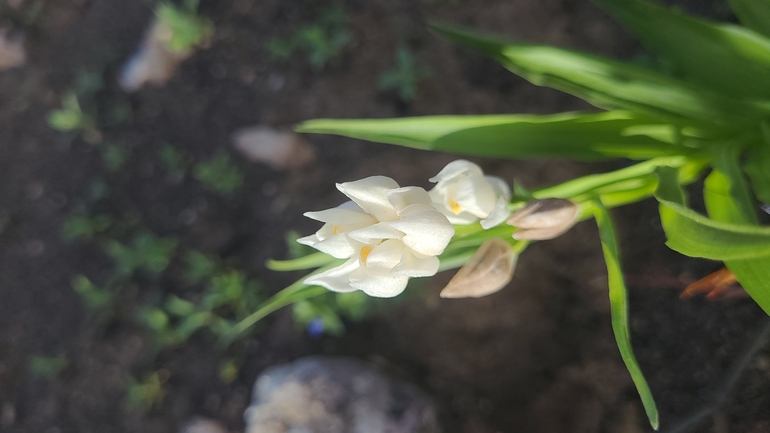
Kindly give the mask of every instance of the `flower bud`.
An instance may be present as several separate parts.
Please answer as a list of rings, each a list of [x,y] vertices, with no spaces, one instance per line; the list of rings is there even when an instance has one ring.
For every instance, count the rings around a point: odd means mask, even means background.
[[[546,240],[555,238],[565,233],[578,221],[579,213],[579,206],[571,200],[556,198],[529,201],[524,208],[514,212],[506,223],[517,228],[512,237],[517,240]]]
[[[485,241],[462,268],[454,276],[440,294],[442,298],[482,297],[497,292],[510,282],[514,273],[517,256],[507,242],[499,238],[492,238]]]

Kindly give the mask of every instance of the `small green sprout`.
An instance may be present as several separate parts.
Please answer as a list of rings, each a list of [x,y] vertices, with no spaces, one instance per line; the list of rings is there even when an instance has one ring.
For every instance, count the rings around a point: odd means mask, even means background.
[[[165,394],[164,385],[169,378],[170,374],[167,370],[163,369],[146,376],[141,382],[130,376],[128,380],[125,402],[129,409],[140,410],[145,411],[162,404]]]
[[[317,69],[321,69],[334,57],[338,55],[351,40],[350,33],[347,28],[347,15],[343,7],[339,6],[326,9],[314,23],[303,26],[291,37],[286,39],[273,39],[267,43],[268,52],[274,59],[285,62],[297,51],[301,51],[305,53],[310,64]]]
[[[78,98],[74,92],[69,92],[62,97],[62,107],[50,113],[47,120],[49,125],[53,128],[60,131],[77,131],[81,130],[85,131],[94,129],[95,123],[93,119],[82,111]]]
[[[238,363],[235,358],[229,358],[221,362],[219,368],[219,378],[224,384],[228,385],[235,381],[239,373],[240,367]]]
[[[74,215],[69,217],[65,222],[62,228],[62,235],[64,239],[69,241],[76,240],[88,240],[92,239],[98,234],[102,233],[108,229],[113,225],[113,219],[108,215],[100,214],[91,217]]]
[[[140,269],[154,274],[158,274],[164,271],[169,264],[176,249],[177,243],[176,239],[161,238],[151,233],[143,233],[136,236],[132,241],[130,245],[125,245],[115,240],[110,240],[106,245],[105,249],[107,254],[115,261],[116,267],[116,271],[119,275],[128,276]]]
[[[55,357],[50,357],[34,356],[30,358],[29,367],[30,372],[35,376],[41,378],[50,379],[55,377],[68,365],[68,360],[64,354],[61,354]]]
[[[180,150],[169,144],[164,144],[158,151],[158,155],[161,161],[170,175],[182,177],[190,165],[190,158],[186,155],[184,151]]]
[[[168,37],[166,41],[166,46],[171,52],[182,53],[187,52],[197,46],[204,44],[214,34],[214,27],[212,22],[205,18],[200,17],[197,13],[197,1],[189,2],[183,7],[178,7],[168,3],[164,3],[157,7],[155,12],[160,22],[168,31]]]
[[[117,144],[108,144],[103,148],[102,155],[103,162],[109,171],[113,172],[117,172],[125,165],[129,158],[130,154],[129,150],[127,149],[125,145]]]
[[[241,186],[244,180],[244,176],[238,168],[230,161],[230,157],[225,153],[220,153],[208,161],[198,163],[194,168],[194,177],[209,188],[226,195],[232,194]]]
[[[188,282],[192,284],[196,284],[209,277],[214,273],[217,265],[205,255],[197,251],[190,251],[185,257],[188,267],[188,269],[185,276]]]
[[[82,275],[76,275],[71,282],[72,287],[81,297],[87,309],[93,312],[98,312],[112,302],[114,295],[112,291],[95,286],[88,278]]]
[[[419,82],[430,76],[430,73],[425,69],[420,67],[409,49],[405,47],[402,47],[397,50],[395,57],[396,63],[394,69],[387,71],[380,78],[378,87],[382,90],[396,90],[400,98],[405,102],[409,102],[413,100],[416,94]]]

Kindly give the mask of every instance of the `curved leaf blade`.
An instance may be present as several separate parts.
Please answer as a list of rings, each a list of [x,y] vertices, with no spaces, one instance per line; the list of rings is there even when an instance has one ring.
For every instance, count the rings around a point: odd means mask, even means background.
[[[695,18],[643,0],[593,0],[631,30],[643,43],[663,57],[677,69],[688,81],[728,95],[744,98],[760,98],[770,96],[770,40],[752,31],[734,25],[718,24]]]
[[[433,25],[434,29],[455,43],[481,52],[495,59],[508,69],[537,85],[555,88],[577,96],[600,108],[611,109],[620,108],[670,118],[688,118],[711,122],[744,124],[754,122],[770,114],[770,108],[764,103],[737,100],[716,93],[647,69],[616,61],[547,46],[528,45],[504,43],[494,38],[481,36],[469,31],[450,27]]]
[[[757,225],[758,223],[753,205],[754,201],[738,165],[739,149],[726,147],[717,149],[714,159],[714,170],[706,179],[704,191],[704,199],[709,216],[718,221]],[[766,313],[770,314],[770,257],[725,261],[725,265],[732,271],[745,290]]]
[[[743,25],[748,28],[767,37],[770,37],[770,1],[766,0],[728,0],[731,7]]]
[[[320,119],[307,121],[297,126],[296,130],[301,132],[334,134],[426,150],[443,151],[491,157],[509,158],[566,157],[583,160],[596,160],[617,157],[641,159],[663,156],[687,154],[697,150],[698,141],[691,136],[682,136],[681,127],[646,116],[623,111],[612,111],[603,113],[569,113],[542,116],[532,115],[440,116],[433,116],[391,119]],[[689,146],[682,145],[685,140]]]
[[[653,396],[635,357],[631,343],[628,319],[628,305],[627,292],[622,273],[617,243],[614,228],[608,211],[600,202],[594,202],[594,214],[599,230],[600,238],[607,267],[612,324],[613,332],[622,358],[630,374],[640,396],[649,421],[653,429],[657,430],[659,426],[659,416]]]
[[[661,169],[659,171],[659,186],[655,196],[659,200],[661,221],[668,240],[666,245],[683,255],[723,261],[737,259],[770,258],[770,228],[716,221],[708,218],[686,207],[678,184],[674,184],[670,174],[672,169]]]

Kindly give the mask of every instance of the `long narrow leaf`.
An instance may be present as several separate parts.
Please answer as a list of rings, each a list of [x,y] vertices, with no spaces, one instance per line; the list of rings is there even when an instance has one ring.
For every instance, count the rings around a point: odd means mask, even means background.
[[[766,0],[728,0],[731,7],[740,20],[742,24],[750,29],[767,37],[770,37],[770,1]]]
[[[659,120],[625,111],[615,111],[598,114],[570,113],[543,116],[529,115],[446,116],[434,116],[392,119],[361,119],[355,120],[319,119],[305,122],[295,127],[298,132],[334,134],[427,150],[442,151],[505,158],[566,157],[583,160],[592,160],[620,157],[639,159],[692,153],[700,142],[695,137],[683,135],[681,128]]]
[[[511,71],[537,85],[552,87],[573,94],[601,108],[610,109],[620,108],[665,117],[682,117],[712,122],[751,123],[768,115],[770,111],[765,104],[736,100],[647,69],[620,62],[552,47],[504,43],[493,38],[484,37],[468,31],[444,26],[433,26],[437,31],[456,43],[481,52],[492,57]],[[704,68],[709,67],[708,63],[702,63]]]
[[[763,124],[764,140],[748,150],[744,169],[750,180],[753,191],[757,198],[762,201],[770,204],[770,128],[767,124]]]
[[[695,18],[654,4],[644,0],[594,0],[640,38],[645,45],[662,56],[671,64],[689,81],[731,96],[750,98],[770,97],[770,41],[757,33],[738,26],[718,24]]]
[[[599,230],[602,247],[607,267],[609,291],[613,332],[622,358],[630,374],[640,396],[649,421],[653,429],[657,430],[659,425],[659,416],[653,396],[635,357],[631,343],[628,319],[628,304],[627,295],[622,273],[617,243],[614,228],[608,210],[597,201],[594,207],[594,213]]]
[[[738,150],[734,148],[726,148],[718,150],[714,158],[714,170],[706,179],[704,191],[704,199],[709,216],[714,220],[731,223],[748,224],[758,224],[753,207],[753,198],[749,195],[748,187],[738,166]],[[764,311],[770,314],[770,257],[738,260],[726,260],[725,264],[735,275],[737,280]]]

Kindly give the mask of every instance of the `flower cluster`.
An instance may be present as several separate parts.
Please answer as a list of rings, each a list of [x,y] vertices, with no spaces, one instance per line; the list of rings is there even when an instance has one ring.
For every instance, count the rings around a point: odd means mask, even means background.
[[[435,275],[440,265],[438,257],[448,245],[455,233],[454,225],[480,224],[485,230],[505,222],[518,228],[512,237],[518,240],[550,239],[569,229],[577,221],[578,209],[574,203],[560,199],[535,200],[511,216],[508,206],[511,195],[509,187],[501,178],[485,176],[480,166],[465,160],[458,160],[448,164],[430,181],[437,184],[428,192],[418,187],[401,187],[392,179],[382,176],[373,176],[358,181],[337,184],[337,188],[351,200],[337,207],[317,212],[309,212],[304,215],[325,224],[316,232],[297,241],[339,259],[348,259],[341,265],[313,275],[304,280],[304,284],[321,286],[336,292],[364,291],[368,295],[378,297],[393,297],[403,292],[410,277],[425,277]],[[499,239],[482,246],[441,295],[447,297],[482,296],[498,290],[510,281],[516,258],[507,242]]]
[[[391,297],[400,294],[405,288],[410,277],[434,276],[439,267],[438,255],[442,253],[454,234],[454,228],[444,215],[433,207],[430,197],[424,189],[417,187],[401,187],[392,179],[381,176],[374,176],[353,182],[337,184],[337,188],[351,200],[338,207],[318,212],[307,212],[305,216],[325,223],[316,234],[297,240],[303,244],[311,246],[336,258],[348,259],[344,264],[306,279],[305,284],[322,286],[337,292],[363,291],[370,296],[381,297]]]
[[[405,288],[410,277],[423,277],[435,275],[440,265],[438,257],[444,250],[454,234],[454,224],[469,224],[479,221],[486,228],[499,224],[509,216],[507,205],[510,195],[508,187],[501,179],[484,175],[480,167],[468,161],[460,160],[449,164],[430,181],[438,184],[429,192],[419,187],[401,187],[392,179],[382,176],[375,176],[352,182],[337,184],[337,188],[351,200],[337,207],[317,212],[308,212],[304,216],[325,223],[316,233],[298,240],[302,244],[310,246],[339,259],[348,259],[342,265],[308,277],[304,282],[309,285],[318,285],[336,292],[364,291],[368,295],[378,297],[391,297],[400,294]]]

